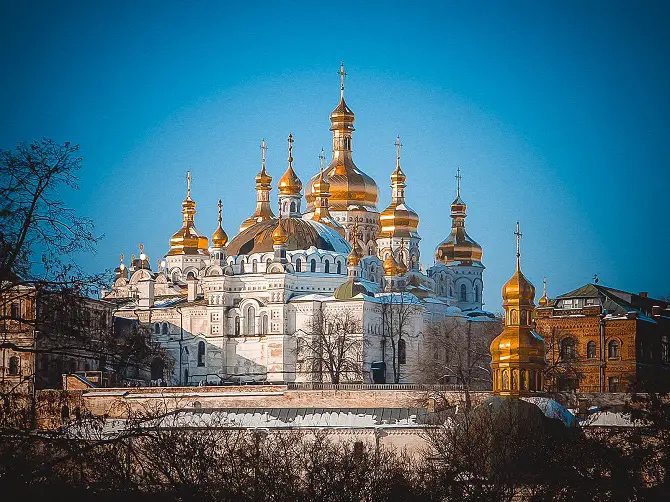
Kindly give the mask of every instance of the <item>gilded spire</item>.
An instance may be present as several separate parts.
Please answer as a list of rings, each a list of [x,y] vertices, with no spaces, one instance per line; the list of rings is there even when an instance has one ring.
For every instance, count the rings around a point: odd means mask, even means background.
[[[228,241],[228,237],[226,233],[222,227],[222,201],[223,200],[219,199],[218,204],[218,226],[214,233],[212,237],[213,248],[222,248],[226,245]]]
[[[200,254],[208,254],[209,243],[207,237],[199,233],[194,224],[194,219],[196,212],[196,204],[191,197],[191,184],[192,180],[190,171],[188,169],[186,179],[187,183],[187,187],[186,197],[182,203],[182,207],[183,221],[182,228],[173,235],[170,240],[170,249],[167,255]]]
[[[546,276],[543,280],[543,294],[538,303],[540,307],[544,307],[548,305],[549,301],[549,299],[547,295],[547,283]]]
[[[279,181],[278,186],[280,195],[299,195],[302,189],[302,183],[294,171],[292,164],[293,160],[292,153],[292,145],[294,141],[292,133],[288,135],[288,167],[286,171]]]
[[[460,184],[462,177],[460,173],[460,168],[461,167],[457,168],[457,174],[455,177],[457,181],[457,198],[460,198]]]
[[[516,268],[518,272],[520,269],[520,243],[522,235],[520,231],[520,225],[518,220],[516,223],[516,230],[514,234],[516,238]]]

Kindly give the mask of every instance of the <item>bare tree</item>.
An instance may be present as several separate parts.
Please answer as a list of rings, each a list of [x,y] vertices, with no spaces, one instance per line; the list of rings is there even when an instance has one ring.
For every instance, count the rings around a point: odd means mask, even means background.
[[[492,382],[490,364],[491,360],[490,351],[490,343],[501,331],[502,322],[499,318],[482,321],[473,321],[458,317],[450,317],[428,325],[424,335],[425,356],[421,358],[418,370],[427,381],[441,383],[453,383],[461,385],[465,395],[466,410],[470,408],[471,404],[470,390],[491,390]]]
[[[391,359],[394,383],[399,383],[403,374],[403,368],[406,363],[406,349],[408,338],[420,336],[418,330],[423,322],[423,309],[419,301],[414,295],[403,292],[390,292],[378,295],[381,311],[382,344],[384,353],[390,344],[391,349]]]
[[[299,369],[311,375],[313,381],[323,382],[324,376],[329,379],[330,383],[337,384],[343,381],[362,381],[363,352],[365,340],[362,334],[362,321],[349,310],[331,311],[324,311],[322,304],[306,323],[305,329],[296,333],[296,352]]]
[[[545,360],[547,364],[543,370],[545,391],[554,392],[578,389],[580,380],[584,377],[580,367],[580,362],[585,361],[584,354],[580,353],[577,341],[573,334],[561,332],[558,328],[551,328],[550,333],[542,333],[544,338],[546,355]]]

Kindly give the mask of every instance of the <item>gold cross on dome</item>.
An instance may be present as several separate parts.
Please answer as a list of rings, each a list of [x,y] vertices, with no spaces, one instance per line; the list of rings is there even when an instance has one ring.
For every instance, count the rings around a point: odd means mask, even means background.
[[[403,145],[402,144],[400,140],[400,136],[398,135],[394,144],[396,147],[397,164],[398,168],[400,164],[401,149]]]
[[[191,177],[190,170],[188,170],[187,173],[187,197],[190,197],[191,185]]]
[[[222,201],[223,200],[219,199],[218,204],[218,219],[219,225],[221,224],[222,220]]]
[[[344,95],[345,83],[345,78],[348,74],[345,72],[344,63],[342,60],[340,69],[338,72],[341,78],[341,97],[342,99]]]
[[[261,144],[262,158],[262,167],[265,167],[266,161],[266,155],[267,147],[265,141],[263,137]]]
[[[522,235],[520,231],[520,226],[519,221],[517,221],[516,226],[516,230],[514,233],[515,237],[516,235],[516,240],[517,252],[516,254],[517,258],[520,257],[520,243]]]
[[[292,163],[293,160],[292,155],[292,145],[294,141],[292,133],[290,133],[288,137],[288,159],[289,163]]]
[[[320,170],[323,171],[325,159],[325,153],[323,147],[319,155],[320,163]]]
[[[457,195],[460,196],[460,184],[462,177],[460,173],[460,166],[457,170],[457,174],[455,177],[457,181]]]

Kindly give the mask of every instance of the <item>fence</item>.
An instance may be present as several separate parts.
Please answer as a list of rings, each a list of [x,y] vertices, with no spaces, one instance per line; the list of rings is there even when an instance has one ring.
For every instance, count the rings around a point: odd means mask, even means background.
[[[447,391],[456,392],[465,390],[465,386],[461,384],[376,384],[348,383],[338,384],[311,382],[297,383],[287,383],[288,390],[321,390],[348,391],[352,390],[369,391],[389,390],[408,391]],[[490,387],[484,388],[486,386],[474,386],[470,385],[470,391],[491,391]]]

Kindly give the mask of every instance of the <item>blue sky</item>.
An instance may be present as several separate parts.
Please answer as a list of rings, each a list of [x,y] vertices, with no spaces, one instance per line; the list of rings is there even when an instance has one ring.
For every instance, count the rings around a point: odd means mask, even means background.
[[[276,181],[286,168],[286,136],[294,133],[294,167],[304,182],[317,171],[320,148],[330,149],[329,112],[338,104],[340,59],[348,69],[346,100],[357,116],[353,146],[355,163],[379,182],[382,210],[390,200],[389,177],[395,162],[394,139],[399,133],[404,143],[402,165],[408,177],[407,201],[421,216],[422,260],[431,265],[434,248],[450,231],[449,206],[454,197],[455,170],[462,168],[462,196],[469,206],[468,231],[484,248],[486,307],[499,310],[500,288],[514,269],[514,224],[521,220],[523,270],[540,290],[545,275],[551,296],[588,283],[596,272],[604,285],[656,295],[670,295],[669,251],[670,67],[670,5],[666,2],[446,2],[415,4],[408,2],[302,2],[3,2],[1,8],[0,149],[45,136],[80,144],[84,160],[80,192],[63,195],[79,213],[95,219],[97,231],[105,236],[96,255],[77,257],[89,272],[115,266],[119,253],[134,254],[142,241],[153,263],[168,250],[168,237],[180,227],[186,169],[192,170],[197,227],[210,236],[216,225],[216,201],[224,199],[224,227],[231,236],[254,208],[254,177],[260,166],[260,139],[268,140],[268,169]]]

